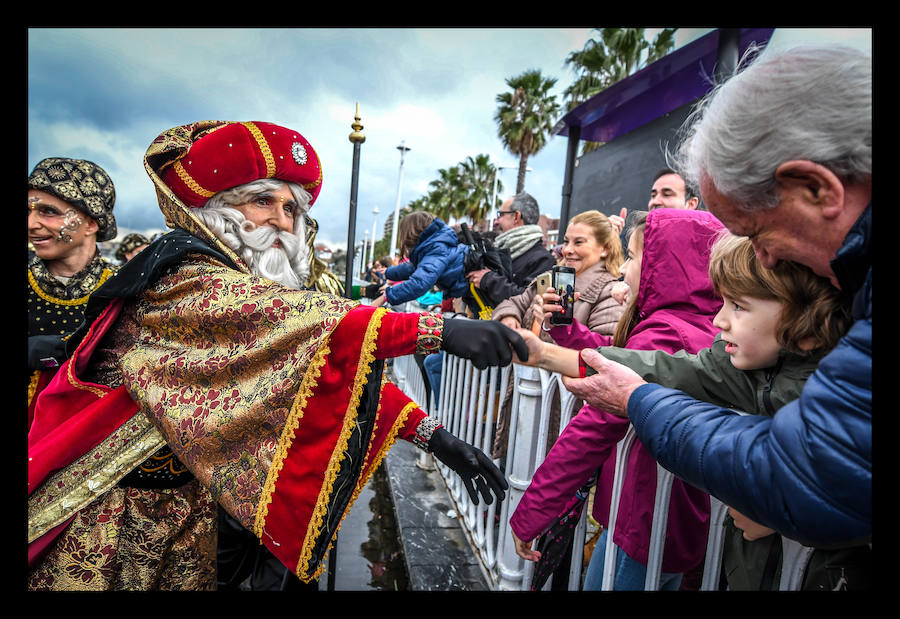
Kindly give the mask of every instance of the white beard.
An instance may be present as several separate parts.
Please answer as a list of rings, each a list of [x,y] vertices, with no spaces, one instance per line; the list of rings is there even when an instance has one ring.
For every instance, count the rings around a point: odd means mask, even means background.
[[[309,276],[308,250],[305,244],[305,228],[301,215],[295,228],[297,235],[268,226],[258,226],[246,220],[240,212],[228,207],[199,209],[198,214],[212,231],[247,264],[253,274],[276,282],[293,289],[302,289]],[[276,239],[280,241],[281,247],[272,247]]]

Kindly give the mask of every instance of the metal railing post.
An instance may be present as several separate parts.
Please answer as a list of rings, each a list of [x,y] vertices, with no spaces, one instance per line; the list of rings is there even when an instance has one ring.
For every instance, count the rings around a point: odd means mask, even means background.
[[[524,561],[515,552],[508,521],[509,517],[518,504],[529,484],[536,465],[534,460],[537,449],[538,426],[541,422],[539,413],[542,401],[541,377],[539,369],[517,365],[514,369],[514,384],[512,409],[506,470],[509,487],[509,491],[504,514],[501,520],[501,545],[498,556],[499,578],[498,588],[502,590],[520,590],[524,588],[531,571],[532,565],[524,566]]]
[[[794,591],[800,589],[809,560],[814,549],[800,544],[795,541],[782,536],[782,566],[781,579],[779,585],[779,591]]]
[[[441,474],[460,515],[460,522],[489,577],[491,588],[502,590],[528,590],[534,565],[521,559],[515,552],[508,521],[530,483],[534,473],[545,457],[549,420],[554,394],[558,393],[560,400],[560,434],[571,418],[576,404],[574,396],[565,389],[559,375],[521,365],[477,371],[470,362],[444,353],[441,375],[440,398],[429,410],[451,433],[491,454],[495,428],[509,382],[513,383],[505,473],[509,484],[506,499],[499,504],[472,503],[459,478],[449,468],[427,456]],[[656,494],[644,590],[655,590],[659,588],[673,478],[670,472],[658,466]],[[629,457],[637,437],[631,425],[616,448],[616,458],[601,590],[614,590],[617,548],[613,542],[617,515]],[[710,495],[710,525],[700,590],[718,590],[724,542],[724,522],[727,506]],[[782,537],[783,554],[780,590],[797,590],[801,586],[813,549]],[[416,402],[425,401],[425,381],[412,355],[393,360],[396,384]],[[586,504],[576,531],[569,572],[569,590],[580,590],[587,509]],[[493,519],[499,509],[499,534]]]
[[[723,524],[727,511],[727,506],[715,497],[710,496],[710,528],[700,590],[707,591],[718,590],[724,545],[724,529]]]
[[[613,541],[616,520],[621,493],[627,468],[627,463],[631,448],[636,438],[636,433],[630,424],[624,438],[617,444],[616,453],[616,461],[608,524],[606,531],[606,543],[604,559],[604,568],[600,590],[609,591],[613,590],[615,577],[617,549]]]
[[[647,567],[644,590],[658,590],[660,585],[660,576],[662,569],[662,562],[667,534],[667,525],[672,483],[674,479],[673,474],[657,464],[657,482]]]

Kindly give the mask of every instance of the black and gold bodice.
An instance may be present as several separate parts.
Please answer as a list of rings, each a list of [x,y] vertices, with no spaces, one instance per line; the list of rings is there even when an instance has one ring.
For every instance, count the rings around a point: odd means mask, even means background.
[[[116,267],[105,260],[98,251],[90,264],[70,278],[67,283],[63,283],[50,273],[41,259],[30,252],[27,273],[26,293],[28,313],[28,336],[47,335],[64,335],[75,331],[82,322],[86,305],[91,294],[115,272]]]
[[[26,283],[26,299],[28,315],[28,332],[27,402],[30,407],[42,378],[42,370],[53,371],[65,359],[64,340],[82,324],[89,297],[115,272],[116,268],[104,259],[98,251],[86,267],[63,283],[51,274],[42,260],[29,250]]]

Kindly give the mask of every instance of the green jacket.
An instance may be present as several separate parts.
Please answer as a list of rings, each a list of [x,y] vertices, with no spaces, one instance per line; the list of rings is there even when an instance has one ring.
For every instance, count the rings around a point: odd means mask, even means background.
[[[822,355],[814,354],[803,356],[782,350],[776,363],[772,368],[748,371],[736,369],[725,351],[725,343],[718,334],[711,347],[692,354],[682,351],[672,354],[656,350],[641,351],[615,347],[602,347],[598,349],[603,356],[633,369],[647,381],[683,391],[693,398],[746,413],[773,416],[778,409],[799,397],[804,383],[816,368]]]
[[[672,354],[656,350],[633,350],[609,346],[597,348],[603,356],[631,368],[645,380],[683,391],[694,398],[745,413],[772,416],[784,405],[798,398],[805,382],[817,367],[823,352],[803,356],[782,350],[774,367],[746,372],[736,369],[732,364],[719,333],[710,347],[692,355],[683,351]],[[724,523],[723,573],[731,590],[777,590],[780,578],[782,549],[780,536],[772,535],[751,542],[744,539],[741,530],[736,527],[731,516],[726,516]],[[830,590],[841,577],[851,580],[853,585],[865,585],[869,580],[868,566],[870,551],[868,547],[834,550],[815,550],[807,569],[803,590]]]

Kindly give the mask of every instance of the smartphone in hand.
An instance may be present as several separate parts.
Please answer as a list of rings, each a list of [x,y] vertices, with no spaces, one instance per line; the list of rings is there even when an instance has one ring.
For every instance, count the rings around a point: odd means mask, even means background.
[[[537,295],[539,296],[544,294],[547,290],[552,288],[553,285],[552,280],[552,276],[550,271],[538,275],[537,280]]]
[[[560,297],[560,303],[563,311],[551,312],[549,319],[550,324],[556,326],[573,324],[574,300],[575,268],[566,266],[554,266],[552,269],[552,285],[554,290]]]

